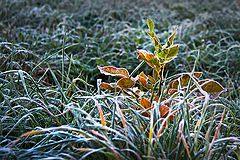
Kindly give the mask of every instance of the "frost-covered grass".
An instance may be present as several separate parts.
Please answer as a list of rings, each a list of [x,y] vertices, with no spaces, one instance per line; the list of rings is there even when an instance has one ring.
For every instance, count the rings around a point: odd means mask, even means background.
[[[239,159],[240,131],[240,100],[240,62],[240,20],[239,3],[235,1],[197,1],[193,2],[181,1],[167,1],[162,2],[143,0],[121,2],[114,0],[85,0],[62,1],[54,0],[37,1],[23,0],[1,0],[0,5],[0,146],[0,157],[4,159],[38,159],[42,158],[63,159],[165,159],[185,159],[189,158],[184,141],[185,138],[192,159],[201,159],[205,158],[218,159]],[[180,94],[174,98],[184,100],[171,107],[182,108],[175,120],[166,127],[160,138],[153,134],[153,142],[149,146],[149,137],[150,119],[141,115],[133,106],[138,105],[136,101],[120,94],[111,94],[99,90],[96,85],[97,79],[110,80],[106,77],[101,75],[96,66],[112,65],[132,70],[140,63],[136,58],[136,49],[154,50],[145,32],[146,26],[145,22],[146,18],[152,18],[155,22],[157,33],[163,42],[177,25],[178,36],[176,40],[180,47],[179,56],[167,66],[169,77],[180,72],[189,72],[193,69],[196,59],[198,59],[195,70],[204,72],[204,78],[212,78],[220,82],[228,90],[215,100],[201,99],[197,100],[189,99]],[[194,101],[194,108],[188,115],[184,108]],[[102,125],[100,115],[102,111],[107,125]],[[142,70],[149,71],[149,66],[143,65]],[[155,126],[156,130],[162,124],[158,122]],[[117,107],[121,108],[122,115],[118,112]],[[122,127],[125,122],[126,128]]]

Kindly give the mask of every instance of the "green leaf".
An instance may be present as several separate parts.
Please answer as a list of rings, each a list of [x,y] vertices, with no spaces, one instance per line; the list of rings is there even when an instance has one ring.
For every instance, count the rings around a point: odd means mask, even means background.
[[[173,41],[174,41],[176,35],[176,31],[174,31],[169,37],[167,43],[168,48],[169,46],[173,45]]]
[[[154,28],[154,23],[151,19],[147,19],[147,24],[150,32],[153,32]]]
[[[156,55],[159,59],[161,63],[167,63],[169,62],[177,56],[178,52],[179,48],[178,50],[178,45],[173,45],[168,48],[164,48],[161,52],[157,52]]]
[[[160,41],[156,34],[153,32],[148,32],[147,30],[147,33],[150,37],[155,48],[155,50],[157,53],[160,52],[161,48],[162,50],[162,44],[161,46]]]
[[[160,51],[162,52],[157,52],[156,55],[159,59],[165,59],[165,55],[166,55],[164,51]]]
[[[176,57],[178,53],[179,49],[178,45],[173,45],[169,47],[168,56],[167,54],[167,59],[172,59]]]

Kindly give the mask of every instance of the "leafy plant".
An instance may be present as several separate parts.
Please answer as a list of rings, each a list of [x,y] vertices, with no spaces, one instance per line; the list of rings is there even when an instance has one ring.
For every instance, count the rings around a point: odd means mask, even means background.
[[[167,64],[177,57],[179,45],[173,43],[176,35],[176,31],[173,32],[168,38],[167,42],[162,46],[159,39],[154,31],[154,24],[151,19],[147,19],[147,24],[149,29],[147,33],[151,39],[155,49],[154,53],[151,53],[145,50],[137,50],[137,58],[142,61],[136,70],[130,74],[128,70],[124,68],[119,68],[112,66],[106,66],[102,67],[98,66],[98,68],[102,74],[115,77],[120,78],[116,83],[109,84],[104,82],[100,84],[99,88],[115,91],[119,91],[136,99],[142,106],[144,109],[151,110],[154,101],[157,102],[159,101],[160,115],[165,115],[166,110],[170,111],[169,105],[165,105],[169,100],[171,98],[182,91],[187,89],[187,86],[191,86],[190,88],[191,94],[199,95],[198,92],[206,92],[209,94],[203,94],[212,97],[210,98],[215,98],[225,90],[218,82],[208,79],[198,80],[202,76],[202,72],[183,73],[179,74],[168,83],[167,87],[163,91],[163,86],[165,83],[165,68]],[[144,73],[144,71],[134,77],[133,74],[138,71],[143,63],[147,63],[152,69],[152,74],[150,75]],[[165,109],[160,109],[163,107]]]
[[[154,24],[152,20],[148,18],[147,22],[148,28],[147,32],[155,48],[154,53],[149,52],[145,50],[137,50],[137,58],[142,61],[130,75],[128,69],[111,66],[98,67],[101,73],[110,76],[120,79],[114,83],[109,83],[103,82],[99,84],[99,88],[107,90],[122,93],[137,101],[138,105],[131,106],[133,108],[144,116],[149,118],[150,126],[142,126],[148,136],[148,157],[155,155],[153,148],[156,148],[159,144],[160,139],[164,134],[165,130],[168,130],[174,126],[178,126],[179,132],[177,140],[180,145],[177,150],[171,153],[166,157],[183,158],[191,158],[200,156],[195,152],[198,152],[197,147],[200,134],[206,118],[206,112],[209,100],[217,98],[225,89],[218,82],[211,79],[200,79],[202,75],[202,72],[181,73],[166,79],[166,67],[178,54],[179,47],[174,41],[176,34],[176,30],[171,34],[164,45],[161,44],[159,39],[154,31]],[[225,110],[223,110],[221,121],[219,123],[213,139],[203,157],[210,157],[212,148],[224,119],[225,114]],[[195,121],[199,104],[202,104],[201,109],[202,111],[195,125],[195,131],[191,133],[190,130],[190,121]],[[140,70],[141,66],[145,63],[152,68],[151,74],[147,74]],[[186,133],[189,136],[187,141],[185,137]],[[141,72],[135,76],[133,75],[137,72]],[[186,150],[182,151],[180,146],[181,146]],[[167,134],[173,134],[173,130]],[[191,134],[196,136],[191,138]],[[193,140],[192,145],[190,142]]]

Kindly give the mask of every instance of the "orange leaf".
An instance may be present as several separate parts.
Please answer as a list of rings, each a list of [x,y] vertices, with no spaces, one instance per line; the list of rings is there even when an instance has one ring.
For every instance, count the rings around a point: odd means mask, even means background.
[[[148,109],[152,107],[151,104],[151,102],[149,100],[144,97],[140,100],[140,104],[146,109]]]
[[[145,72],[141,72],[139,75],[138,81],[144,86],[147,84],[148,77],[143,73]]]
[[[162,104],[164,105],[161,105],[159,109],[161,117],[166,118],[168,115],[170,111],[170,109],[166,104]],[[174,114],[172,116],[171,114],[169,118],[172,122],[174,119]]]
[[[122,88],[126,88],[125,89],[133,87],[135,84],[135,82],[129,78],[121,78],[118,82],[117,80],[117,85]]]
[[[100,88],[113,91],[118,91],[121,89],[119,87],[115,86],[112,85],[108,83],[102,82],[99,86]]]
[[[159,98],[159,96],[156,96],[154,99],[154,101],[158,102]]]
[[[167,105],[161,105],[159,108],[161,118],[162,117],[166,117],[168,114],[170,109],[169,108]]]
[[[200,78],[201,77],[203,73],[201,72],[194,72],[193,76],[196,78]]]
[[[169,95],[172,95],[178,91],[178,89],[169,89],[168,92]]]
[[[168,85],[168,93],[170,89],[174,89],[178,89],[179,81],[181,86],[182,87],[187,86],[189,82],[190,78],[190,76],[188,74],[184,73],[179,77],[181,79],[178,79],[178,78],[171,81]],[[195,78],[200,78],[202,76],[202,72],[194,72],[193,75]],[[177,90],[173,90],[175,91]],[[172,92],[171,90],[170,92]]]
[[[148,52],[145,50],[138,50],[137,55],[138,53],[137,58],[142,60],[149,61],[154,58],[154,55],[153,54]]]
[[[123,77],[127,78],[129,77],[129,73],[127,69],[123,68],[117,68],[113,66],[106,66],[102,67],[98,66],[98,68],[102,74],[113,76],[120,77],[118,78],[123,78]]]
[[[144,50],[138,50],[137,54],[137,58],[145,61],[149,66],[154,68],[158,68],[160,65],[158,58],[151,53],[148,52]]]

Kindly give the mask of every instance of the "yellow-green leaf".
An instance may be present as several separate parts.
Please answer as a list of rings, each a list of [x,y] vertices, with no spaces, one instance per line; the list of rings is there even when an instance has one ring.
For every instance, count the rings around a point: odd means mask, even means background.
[[[147,30],[147,33],[150,37],[155,48],[155,52],[158,53],[162,48],[162,44],[161,46],[160,41],[155,32],[148,32]]]
[[[167,42],[167,46],[169,46],[173,45],[173,41],[174,41],[176,35],[176,31],[174,31],[169,37]]]
[[[219,96],[224,90],[224,88],[221,84],[216,81],[209,79],[205,80],[199,81],[199,83],[204,91],[205,91],[212,97],[210,98],[215,98]]]
[[[150,32],[153,32],[154,28],[154,23],[151,19],[147,19],[147,24]]]
[[[152,76],[148,75],[148,78],[153,85],[154,83],[155,85],[156,81]]]
[[[167,54],[165,53],[167,52],[162,51],[161,52],[157,52],[156,54],[159,59],[163,59],[164,60]],[[166,50],[165,48],[164,50]]]
[[[167,59],[171,60],[177,56],[179,48],[178,45],[173,45],[169,47],[169,51],[167,57]]]

